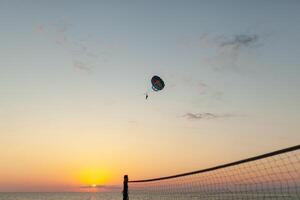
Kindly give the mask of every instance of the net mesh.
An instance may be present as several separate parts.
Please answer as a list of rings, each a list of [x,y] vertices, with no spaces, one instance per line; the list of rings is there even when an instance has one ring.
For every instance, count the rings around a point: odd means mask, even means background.
[[[180,200],[189,199],[276,199],[300,199],[300,152],[299,148],[295,150],[270,156],[264,158],[216,169],[194,173],[171,178],[164,178],[156,180],[141,180],[137,182],[133,181],[129,181],[129,200],[163,199],[167,200],[176,199]]]

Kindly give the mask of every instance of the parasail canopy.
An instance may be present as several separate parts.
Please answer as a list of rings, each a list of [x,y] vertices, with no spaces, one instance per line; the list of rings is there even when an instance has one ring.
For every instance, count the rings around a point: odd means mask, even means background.
[[[159,91],[163,89],[165,86],[165,84],[163,80],[158,76],[153,76],[151,80],[152,85],[152,89],[155,91]]]

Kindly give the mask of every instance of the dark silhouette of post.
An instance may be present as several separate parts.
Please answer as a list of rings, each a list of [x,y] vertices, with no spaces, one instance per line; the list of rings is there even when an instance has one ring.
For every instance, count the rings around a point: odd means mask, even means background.
[[[124,175],[123,188],[123,200],[129,200],[128,191],[128,175]]]

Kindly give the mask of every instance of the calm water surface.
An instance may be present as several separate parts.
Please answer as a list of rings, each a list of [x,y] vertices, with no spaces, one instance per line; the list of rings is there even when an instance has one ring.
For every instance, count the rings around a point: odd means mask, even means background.
[[[122,196],[121,192],[116,192],[118,193],[0,193],[0,200],[121,200]]]
[[[112,193],[0,193],[0,200],[122,200],[122,196],[121,192],[116,192]],[[189,199],[198,200],[202,199],[209,200],[223,200],[242,199],[265,200],[281,199],[294,200],[299,200],[299,195],[295,194],[284,195],[280,197],[277,195],[275,196],[271,194],[251,194],[243,195],[241,194],[237,195],[229,194],[215,195],[204,197],[201,195],[194,194],[176,195],[174,194],[165,196],[156,194],[149,195],[145,194],[130,194],[130,200],[157,200],[161,199],[166,200],[185,200]]]

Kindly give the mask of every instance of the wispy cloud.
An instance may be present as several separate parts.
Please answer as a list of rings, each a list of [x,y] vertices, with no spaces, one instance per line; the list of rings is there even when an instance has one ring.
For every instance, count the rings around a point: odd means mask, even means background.
[[[200,36],[200,45],[206,48],[209,48],[215,50],[215,55],[209,58],[206,58],[206,60],[213,64],[218,65],[214,68],[219,69],[229,68],[234,69],[238,68],[237,67],[238,61],[240,61],[242,57],[248,54],[253,50],[257,48],[261,45],[261,37],[257,34],[238,34],[230,36],[221,35],[219,36],[213,36],[206,33]]]
[[[209,119],[224,118],[234,117],[237,115],[229,114],[222,114],[206,113],[191,113],[189,112],[182,116],[188,119],[195,120],[205,119]]]
[[[209,33],[205,33],[200,36],[200,45],[206,46],[207,47],[218,48],[222,49],[223,48],[230,48],[228,47],[235,49],[240,50],[243,48],[249,48],[258,47],[258,43],[261,37],[257,34],[238,34],[230,36],[220,35],[216,36],[208,34]]]
[[[64,21],[60,21],[57,23],[45,24],[41,24],[37,26],[37,31],[45,36],[45,37],[61,47],[71,56],[72,60],[73,66],[77,69],[88,72],[92,72],[92,70],[96,65],[97,61],[103,62],[107,62],[108,60],[107,56],[108,54],[106,45],[90,35],[88,35],[82,38],[75,38],[72,33],[72,29],[73,25]],[[96,48],[95,44],[99,44]]]
[[[244,47],[249,47],[254,44],[257,43],[258,39],[259,39],[258,35],[254,34],[255,35],[249,35],[242,34],[238,35],[234,35],[233,37],[229,38],[224,38],[224,42],[223,40],[219,45],[221,47],[231,46],[232,48],[237,49]]]
[[[79,61],[73,60],[73,64],[76,69],[83,70],[89,72],[93,71],[92,70],[92,66],[91,66],[88,64],[81,61]]]
[[[138,124],[139,122],[135,120],[131,120],[129,121],[128,122],[128,123],[133,124]]]

